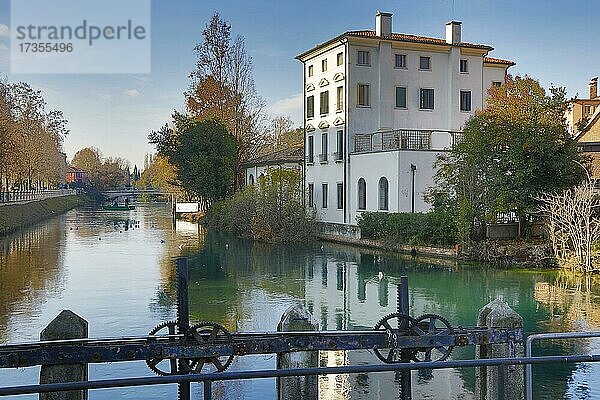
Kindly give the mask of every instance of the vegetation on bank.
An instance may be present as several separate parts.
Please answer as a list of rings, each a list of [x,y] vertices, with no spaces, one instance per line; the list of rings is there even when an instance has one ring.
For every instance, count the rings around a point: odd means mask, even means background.
[[[426,213],[400,213],[366,212],[361,214],[358,221],[358,225],[361,229],[362,238],[372,239],[401,244],[420,246],[436,246],[455,245],[457,234],[456,225],[453,216],[444,212],[434,211]]]
[[[67,122],[61,110],[47,110],[47,104],[40,91],[33,88],[26,82],[8,82],[0,77],[0,191],[38,189],[44,187],[56,187],[64,180],[65,168],[65,163],[63,151],[63,142],[68,133]]]
[[[302,176],[298,171],[287,169],[272,169],[264,176],[258,179],[257,184],[249,186],[224,199],[213,204],[205,218],[205,222],[209,227],[225,231],[240,236],[273,243],[286,242],[305,242],[315,240],[316,224],[313,216],[307,215],[302,194]]]
[[[0,236],[4,236],[9,233],[28,225],[36,223],[44,219],[61,214],[73,208],[86,204],[89,200],[86,196],[78,195],[58,197],[21,204],[13,204],[0,206]]]

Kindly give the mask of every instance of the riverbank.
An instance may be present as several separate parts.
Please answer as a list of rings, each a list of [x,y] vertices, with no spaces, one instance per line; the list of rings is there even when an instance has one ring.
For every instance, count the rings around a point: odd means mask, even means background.
[[[385,241],[353,237],[346,235],[329,234],[321,232],[317,236],[321,240],[366,248],[382,250],[415,256],[425,256],[438,258],[481,262],[499,267],[512,268],[556,268],[549,245],[542,241],[535,242],[527,241],[507,241],[489,240],[481,243],[468,251],[462,251],[460,247],[442,246],[414,246],[394,243]]]
[[[18,229],[38,222],[53,216],[59,215],[73,208],[86,204],[90,201],[86,196],[80,195],[71,195],[67,196],[51,198],[22,204],[4,205],[0,207],[0,237],[4,236]]]

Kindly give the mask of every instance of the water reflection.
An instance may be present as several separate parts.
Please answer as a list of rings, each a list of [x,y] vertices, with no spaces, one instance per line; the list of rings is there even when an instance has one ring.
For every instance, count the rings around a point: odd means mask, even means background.
[[[13,318],[17,320],[34,317],[39,314],[41,305],[51,296],[58,294],[64,287],[64,277],[62,248],[65,240],[65,220],[61,218],[56,221],[42,223],[0,240],[1,251],[0,256],[0,342],[6,342],[8,338],[8,330],[9,320]],[[11,328],[17,336],[24,326],[15,326]]]

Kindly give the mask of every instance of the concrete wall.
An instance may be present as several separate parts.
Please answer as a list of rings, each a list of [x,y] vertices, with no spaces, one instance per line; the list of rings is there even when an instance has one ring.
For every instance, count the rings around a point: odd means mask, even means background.
[[[350,224],[356,224],[356,218],[362,211],[358,209],[358,193],[357,182],[362,177],[366,182],[366,211],[378,211],[379,205],[379,179],[384,176],[388,179],[389,187],[389,212],[410,212],[412,204],[412,175],[411,164],[416,165],[415,178],[415,212],[427,212],[431,207],[423,198],[425,191],[434,185],[433,178],[435,172],[433,165],[440,153],[435,151],[420,151],[401,150],[384,152],[351,155],[350,185],[353,190],[349,194]]]

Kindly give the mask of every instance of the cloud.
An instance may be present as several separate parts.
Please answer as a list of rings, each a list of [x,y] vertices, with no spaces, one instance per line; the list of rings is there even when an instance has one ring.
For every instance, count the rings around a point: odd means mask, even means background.
[[[302,119],[303,105],[303,93],[297,93],[287,98],[281,99],[276,101],[269,106],[269,113],[273,116],[288,116],[297,124],[301,123]]]
[[[141,93],[136,89],[132,89],[125,91],[125,94],[130,97],[136,97],[140,95]]]
[[[8,26],[4,24],[0,24],[0,37],[9,37],[10,35],[10,30]]]

